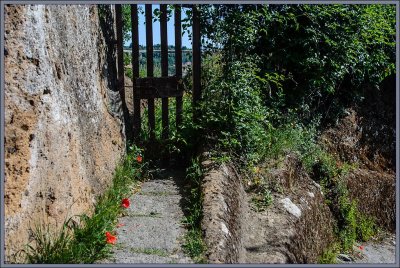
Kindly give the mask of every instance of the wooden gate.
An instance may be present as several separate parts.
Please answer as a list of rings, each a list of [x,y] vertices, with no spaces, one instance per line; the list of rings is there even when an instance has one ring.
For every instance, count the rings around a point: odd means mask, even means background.
[[[193,86],[192,90],[193,98],[193,106],[199,101],[201,95],[200,76],[201,55],[200,54],[200,34],[199,11],[195,5],[174,5],[175,29],[175,76],[168,76],[168,51],[167,28],[167,4],[160,4],[160,24],[161,46],[161,77],[154,77],[153,50],[153,28],[152,23],[153,17],[152,4],[145,4],[147,69],[147,78],[139,78],[139,41],[138,18],[138,8],[137,4],[131,4],[132,58],[133,88],[134,103],[133,124],[133,134],[136,138],[140,132],[141,126],[141,99],[147,99],[148,117],[150,136],[151,140],[155,138],[155,113],[154,100],[161,97],[162,103],[162,139],[166,140],[169,136],[169,129],[168,108],[169,98],[176,98],[176,126],[178,130],[182,120],[182,98],[183,94],[182,77],[182,34],[181,17],[182,7],[188,8],[192,8],[193,15],[192,34],[192,56]],[[116,18],[118,69],[118,87],[123,103],[125,103],[124,67],[123,56],[123,28],[122,5],[115,5],[116,11]]]

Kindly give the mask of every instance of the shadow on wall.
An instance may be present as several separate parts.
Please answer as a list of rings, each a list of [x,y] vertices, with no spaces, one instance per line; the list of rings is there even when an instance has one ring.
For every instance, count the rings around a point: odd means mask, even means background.
[[[116,65],[117,58],[116,55],[116,47],[117,41],[115,37],[114,24],[115,13],[114,13],[112,5],[98,5],[99,19],[99,24],[106,44],[105,49],[105,56],[107,65],[99,66],[99,70],[101,68],[103,77],[108,77],[108,87],[116,93],[118,92],[117,70]],[[113,112],[118,112],[121,108],[123,112],[125,136],[128,141],[132,140],[133,136],[131,124],[132,119],[129,115],[129,111],[124,99],[121,107],[120,105],[121,95],[120,97],[118,93],[118,101],[111,100],[111,108]],[[112,104],[118,104],[118,107]],[[127,142],[127,147],[129,144]]]
[[[117,81],[116,79],[117,75],[116,64],[115,45],[115,41],[114,24],[113,26],[114,19],[111,5],[98,5],[99,18],[99,22],[103,36],[105,40],[106,44],[105,51],[107,64],[108,68],[106,68],[106,65],[100,67],[104,76],[111,78],[115,79],[108,79],[108,87],[112,89],[113,91],[117,91]]]

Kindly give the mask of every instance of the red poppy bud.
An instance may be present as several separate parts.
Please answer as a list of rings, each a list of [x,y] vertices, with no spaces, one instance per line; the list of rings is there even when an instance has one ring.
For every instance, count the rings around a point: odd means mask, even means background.
[[[116,243],[117,239],[117,237],[112,235],[108,232],[105,233],[106,237],[106,243],[111,244],[115,245],[114,244]]]
[[[123,200],[122,198],[122,202],[121,205],[126,208],[128,208],[130,206],[130,202],[128,198],[124,198]]]

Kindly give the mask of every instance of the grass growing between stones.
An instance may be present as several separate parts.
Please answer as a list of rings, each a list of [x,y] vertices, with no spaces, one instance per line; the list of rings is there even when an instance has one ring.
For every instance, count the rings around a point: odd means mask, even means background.
[[[138,162],[136,157],[142,152],[137,147],[131,147],[127,155],[121,164],[117,167],[111,184],[107,190],[101,195],[97,199],[93,214],[89,215],[85,214],[74,216],[65,221],[60,231],[52,231],[49,226],[43,227],[37,227],[33,232],[33,240],[27,245],[27,249],[25,250],[26,262],[31,263],[91,263],[108,256],[112,246],[106,242],[105,232],[109,232],[114,235],[117,222],[117,217],[122,213],[124,208],[121,205],[121,200],[131,195],[131,186],[143,177],[145,165]]]
[[[143,254],[150,255],[155,255],[163,257],[168,257],[170,254],[166,251],[161,249],[153,248],[132,248],[129,250],[133,253]]]

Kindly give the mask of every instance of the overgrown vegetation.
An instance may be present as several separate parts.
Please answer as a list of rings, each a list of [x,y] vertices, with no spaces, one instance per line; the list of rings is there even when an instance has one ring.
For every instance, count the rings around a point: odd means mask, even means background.
[[[116,227],[117,222],[117,218],[123,210],[121,204],[121,200],[128,197],[132,194],[131,187],[142,179],[145,174],[145,164],[141,164],[137,162],[136,157],[143,152],[135,146],[131,146],[129,151],[121,164],[117,167],[111,184],[104,194],[100,195],[97,199],[93,213],[89,214],[76,215],[71,217],[63,223],[62,227],[58,230],[51,228],[49,225],[45,226],[38,225],[33,232],[33,239],[25,251],[26,259],[28,263],[50,263],[54,264],[83,263],[92,263],[97,260],[107,257],[112,246],[106,243],[106,232],[113,233]]]
[[[205,263],[206,261],[204,255],[206,247],[203,241],[202,236],[201,226],[202,212],[202,199],[201,182],[203,174],[198,158],[194,158],[191,165],[188,167],[187,172],[186,178],[190,185],[187,195],[187,199],[186,210],[185,212],[186,216],[183,222],[188,229],[188,231],[185,236],[185,242],[183,246],[185,252],[197,263]]]
[[[198,148],[203,147],[210,151],[213,159],[222,162],[232,160],[241,172],[252,175],[253,204],[258,211],[266,210],[273,200],[272,192],[281,190],[255,172],[259,164],[271,161],[278,164],[289,153],[295,154],[312,178],[320,184],[325,195],[327,204],[336,218],[336,231],[338,243],[327,249],[320,258],[320,263],[333,263],[337,252],[350,250],[356,240],[366,241],[377,232],[378,228],[374,219],[363,214],[356,208],[359,200],[351,199],[344,178],[347,172],[356,167],[327,152],[318,139],[324,127],[337,121],[348,106],[362,104],[366,90],[379,90],[379,84],[395,71],[395,5],[372,4],[366,5],[200,5],[203,49],[202,68],[202,99],[196,108],[191,105],[191,85],[190,68],[184,80],[186,90],[183,99],[183,124],[178,130],[175,125],[176,105],[174,99],[169,102],[170,138],[162,142],[161,105],[156,99],[155,111],[156,117],[155,140],[150,139],[147,116],[143,116],[141,133],[136,142],[145,148],[150,164],[155,165],[166,155],[187,168],[187,202],[184,223],[188,229],[183,250],[196,262],[203,263],[205,248],[201,231],[202,205],[201,180],[203,176],[197,153]],[[50,226],[38,227],[33,233],[33,240],[25,252],[28,263],[90,263],[107,256],[110,248],[105,241],[105,232],[112,232],[121,209],[120,201],[129,194],[129,185],[143,177],[144,167],[135,161],[137,155],[142,152],[133,146],[124,161],[117,169],[111,186],[97,201],[93,214],[74,216],[68,219],[58,231],[50,230]],[[123,5],[124,38],[129,39],[130,15],[130,5]],[[145,56],[140,59],[140,77],[146,76]],[[184,29],[189,29],[192,13],[188,10],[183,25]],[[159,56],[156,55],[154,75],[160,76]],[[168,58],[170,75],[174,75],[173,56]],[[103,20],[111,14],[106,10],[100,9],[99,15]],[[130,65],[130,56],[126,53],[124,57],[125,65]],[[132,69],[126,68],[126,75],[132,79]],[[155,10],[155,20],[159,15],[159,10]],[[145,249],[147,253],[154,253],[152,249]],[[193,121],[193,114],[198,115],[197,120]]]
[[[323,187],[330,207],[337,220],[337,233],[341,250],[349,250],[356,240],[368,240],[377,230],[374,220],[360,213],[357,207],[358,200],[351,200],[343,178],[348,171],[356,167],[329,153],[317,142],[321,132],[328,124],[336,122],[343,114],[346,107],[363,104],[366,88],[377,91],[380,83],[395,70],[395,9],[393,5],[201,5],[201,10],[205,52],[202,70],[203,100],[199,108],[201,117],[198,130],[216,159],[231,160],[245,173],[264,161],[283,159],[288,152],[296,153],[306,169]],[[252,181],[257,195],[253,201],[257,209],[264,210],[271,202],[268,181]],[[332,257],[322,256],[326,260]]]
[[[267,179],[251,173],[262,162],[281,162],[288,153],[295,153],[308,173],[321,185],[326,197],[326,201],[336,218],[338,243],[324,253],[320,262],[333,262],[335,253],[350,250],[356,240],[367,241],[378,229],[373,218],[363,215],[357,208],[358,200],[350,199],[344,178],[348,171],[358,168],[327,152],[318,140],[324,127],[337,121],[347,107],[362,104],[366,89],[377,90],[383,79],[395,72],[395,5],[200,5],[203,42],[202,77],[203,95],[199,107],[191,107],[189,103],[190,91],[185,93],[184,124],[178,132],[170,121],[172,136],[162,147],[163,152],[175,152],[191,160],[193,149],[199,140],[212,154],[212,159],[221,162],[231,160],[243,173],[251,174],[254,195],[253,204],[258,211],[265,210],[272,202],[272,191],[281,191],[277,185],[272,185]],[[192,183],[191,203],[189,217],[190,226],[189,237],[185,246],[191,256],[199,256],[202,249],[198,210],[200,202],[198,165],[194,162],[188,170],[188,177]],[[156,121],[156,137],[161,135],[161,121]],[[183,25],[186,29],[191,23],[190,12]],[[170,118],[174,118],[174,102],[170,107]],[[193,111],[200,116],[196,122],[192,121]],[[149,137],[145,126],[142,138]],[[161,113],[159,105],[155,113],[161,118]],[[191,87],[189,79],[187,88]]]
[[[205,45],[211,49],[219,48],[227,65],[233,65],[239,61],[245,66],[248,57],[257,57],[257,75],[269,82],[270,87],[263,87],[268,107],[272,98],[282,97],[280,110],[297,109],[296,113],[300,120],[306,120],[321,113],[323,118],[334,120],[338,117],[344,106],[355,101],[361,101],[363,97],[363,89],[366,84],[376,85],[395,70],[395,6],[379,4],[375,5],[341,5],[201,5],[203,23],[202,32],[207,41]]]

